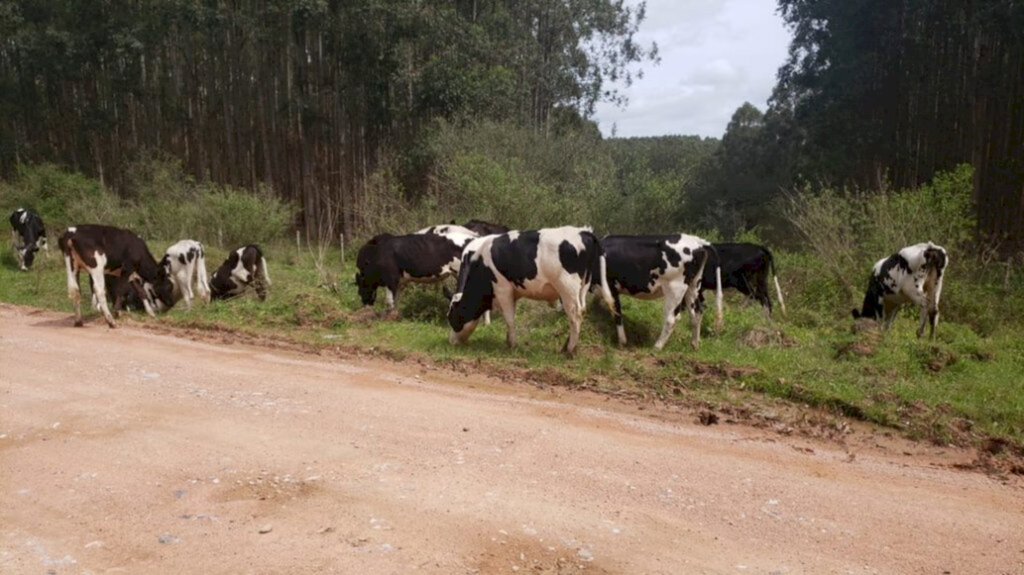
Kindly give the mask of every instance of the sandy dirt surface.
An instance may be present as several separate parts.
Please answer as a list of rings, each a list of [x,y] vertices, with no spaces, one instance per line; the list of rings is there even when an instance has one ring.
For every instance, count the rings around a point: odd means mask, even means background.
[[[303,573],[402,574],[524,573],[991,574],[1024,574],[1024,488],[945,464],[967,455],[918,446],[844,448],[735,425],[699,426],[688,417],[652,413],[614,400],[370,359],[340,360],[266,348],[199,342],[127,326],[113,331],[97,322],[73,329],[70,316],[0,305],[0,574],[142,573],[251,574]]]

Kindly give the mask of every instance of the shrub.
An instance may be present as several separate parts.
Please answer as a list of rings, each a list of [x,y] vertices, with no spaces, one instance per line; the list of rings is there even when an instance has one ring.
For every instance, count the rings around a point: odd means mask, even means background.
[[[190,237],[206,243],[232,247],[248,243],[267,243],[281,237],[292,223],[294,211],[291,205],[277,198],[266,187],[251,191],[208,183],[198,183],[186,176],[177,162],[158,158],[146,158],[130,165],[127,171],[126,199],[119,198],[95,180],[50,164],[20,167],[18,175],[12,182],[0,182],[0,206],[6,213],[20,206],[31,208],[39,212],[51,233],[73,224],[94,223],[125,227],[148,239],[175,240]]]
[[[99,223],[112,222],[123,226],[127,223],[118,198],[96,180],[81,174],[68,171],[53,164],[41,164],[32,166],[20,165],[14,180],[10,182],[0,182],[0,206],[4,211],[4,216],[20,207],[32,209],[41,214],[51,235],[60,235],[53,232],[76,223]]]
[[[893,192],[883,190],[877,193],[845,192],[828,189],[816,194],[808,191],[793,194],[787,199],[786,216],[808,242],[811,249],[832,276],[838,280],[848,298],[853,298],[862,288],[862,281],[875,261],[891,254],[905,246],[931,240],[949,250],[952,266],[958,266],[959,256],[967,251],[976,223],[971,201],[973,172],[971,166],[963,165],[950,172],[937,174],[931,183],[916,189]],[[860,269],[862,273],[850,273]]]

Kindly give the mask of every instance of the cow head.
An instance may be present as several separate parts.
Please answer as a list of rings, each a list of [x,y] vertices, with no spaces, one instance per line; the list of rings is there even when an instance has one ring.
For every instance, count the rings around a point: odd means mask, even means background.
[[[447,317],[453,331],[449,339],[453,344],[464,343],[475,329],[482,315],[492,307],[494,296],[493,284],[496,278],[493,272],[481,258],[477,257],[476,252],[467,252],[463,257],[459,276],[458,291],[452,296]]]
[[[35,255],[39,248],[36,243],[31,243],[17,249],[21,263],[21,271],[27,271],[31,267],[34,261]]]
[[[361,302],[365,306],[372,306],[375,304],[378,285],[375,283],[370,281],[365,275],[358,271],[355,276],[355,280],[354,282],[357,287]]]
[[[175,302],[173,284],[170,278],[169,269],[162,265],[158,267],[154,282],[151,284],[147,283],[146,286],[147,295],[151,298],[158,309],[163,310],[169,309],[174,306]]]

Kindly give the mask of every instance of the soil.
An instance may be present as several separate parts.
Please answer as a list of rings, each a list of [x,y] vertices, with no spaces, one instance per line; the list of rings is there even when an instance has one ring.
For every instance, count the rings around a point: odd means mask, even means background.
[[[1024,574],[1024,487],[1020,477],[978,473],[975,452],[909,442],[863,425],[843,432],[841,441],[785,434],[710,416],[701,424],[694,412],[595,394],[369,357],[324,357],[285,347],[188,339],[124,324],[115,331],[96,321],[74,329],[70,315],[0,305],[0,573],[195,573],[526,574],[853,573]]]

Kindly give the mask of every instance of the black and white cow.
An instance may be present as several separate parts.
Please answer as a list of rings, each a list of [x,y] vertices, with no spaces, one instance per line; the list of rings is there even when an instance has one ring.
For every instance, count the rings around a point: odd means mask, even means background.
[[[609,236],[600,240],[606,254],[608,282],[615,305],[617,335],[620,345],[625,345],[627,341],[623,325],[620,294],[624,293],[643,300],[664,299],[664,319],[661,333],[654,346],[658,351],[664,347],[672,333],[679,315],[685,309],[691,317],[692,333],[691,344],[694,349],[699,349],[703,307],[700,297],[702,278],[707,273],[714,250],[710,243],[698,237],[684,234],[659,236]]]
[[[106,300],[107,276],[118,276],[121,286],[111,286],[115,296],[115,311],[122,309],[124,296],[129,289],[135,293],[148,313],[154,317],[156,307],[169,308],[174,304],[172,285],[163,268],[159,266],[143,240],[130,231],[114,227],[101,225],[79,225],[68,228],[58,241],[65,260],[69,297],[73,301],[76,315],[75,326],[82,326],[80,285],[78,278],[80,271],[87,271],[93,286],[93,301],[111,328],[117,327]]]
[[[889,328],[895,319],[900,305],[911,301],[920,308],[921,318],[917,336],[922,338],[926,324],[930,324],[930,337],[933,338],[939,315],[938,307],[941,295],[945,270],[948,264],[948,255],[943,247],[927,242],[904,247],[898,252],[877,262],[873,268],[861,310],[853,309],[852,314],[855,319],[863,317],[882,321],[885,328]]]
[[[506,233],[512,230],[509,228],[503,225],[487,222],[482,220],[472,219],[461,227],[468,229],[481,236]]]
[[[32,266],[36,252],[40,249],[48,249],[45,227],[41,218],[35,211],[19,208],[12,213],[9,219],[12,229],[13,246],[21,271],[27,271]]]
[[[197,293],[207,304],[211,299],[211,292],[205,260],[205,250],[201,243],[187,238],[168,247],[160,263],[173,285],[175,299],[184,298],[188,310],[192,310],[192,301]]]
[[[493,307],[500,309],[507,324],[507,342],[510,347],[516,346],[515,321],[515,306],[518,299],[524,298],[551,302],[560,300],[570,324],[570,334],[563,350],[571,356],[577,347],[582,320],[586,305],[586,295],[593,281],[600,282],[602,294],[610,309],[615,307],[606,277],[606,262],[601,244],[589,228],[562,227],[529,231],[513,231],[503,234],[486,236],[473,241],[464,250],[456,295],[452,298],[448,314],[449,323],[453,330],[449,340],[454,344],[465,343],[476,328],[482,315]]]
[[[722,289],[731,288],[735,289],[759,302],[770,316],[772,312],[772,302],[769,295],[768,274],[772,275],[781,311],[785,314],[785,306],[778,280],[772,253],[764,246],[748,243],[715,243],[708,265],[705,267],[701,290],[715,289],[719,295],[716,299],[719,323],[722,315],[722,301],[720,295]],[[721,286],[717,277],[720,271]]]
[[[357,256],[357,272],[355,280],[363,306],[371,306],[375,303],[378,288],[385,287],[388,310],[394,310],[402,287],[408,283],[437,283],[457,273],[464,245],[445,236],[432,233],[417,233],[406,235],[381,234],[369,240],[360,250]]]
[[[264,301],[267,296],[267,289],[271,284],[266,260],[259,246],[253,244],[249,244],[233,251],[215,273],[210,283],[210,290],[212,299],[228,299],[241,295],[251,285],[255,290],[260,301]]]

